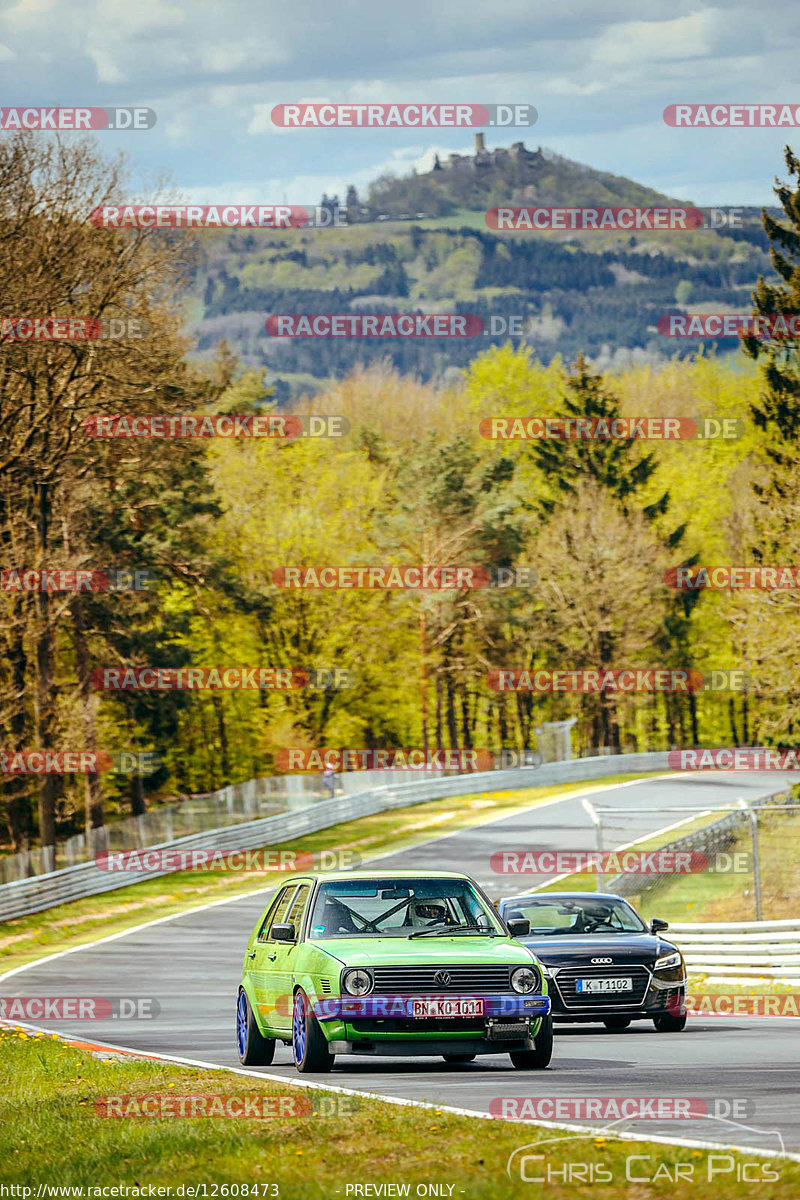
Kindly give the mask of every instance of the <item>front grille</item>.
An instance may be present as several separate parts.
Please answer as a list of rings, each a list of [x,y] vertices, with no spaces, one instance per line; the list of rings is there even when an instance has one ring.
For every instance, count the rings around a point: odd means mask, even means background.
[[[379,966],[372,968],[375,984],[373,989],[375,993],[401,994],[463,992],[475,994],[508,992],[510,985],[510,973],[513,968],[508,965],[460,965],[450,966],[437,964],[420,966]],[[449,976],[449,982],[441,980],[442,972]]]
[[[615,964],[608,967],[569,967],[558,970],[554,982],[566,1008],[599,1008],[641,1006],[649,985],[650,975],[644,966],[633,964],[629,966]],[[633,990],[622,993],[577,993],[577,984],[578,978],[632,978]]]
[[[678,987],[651,992],[647,1007],[650,1009],[665,1010],[673,1012],[677,1015],[679,1010],[680,999],[684,989]]]

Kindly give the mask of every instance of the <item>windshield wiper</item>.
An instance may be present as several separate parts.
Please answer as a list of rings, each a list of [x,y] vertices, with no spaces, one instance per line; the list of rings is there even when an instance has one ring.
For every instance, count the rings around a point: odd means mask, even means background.
[[[496,931],[479,929],[477,926],[473,928],[465,927],[432,926],[416,930],[408,935],[409,939],[421,936],[433,935],[434,936],[440,935],[453,936],[465,935],[470,936],[487,936],[491,937],[500,936]]]

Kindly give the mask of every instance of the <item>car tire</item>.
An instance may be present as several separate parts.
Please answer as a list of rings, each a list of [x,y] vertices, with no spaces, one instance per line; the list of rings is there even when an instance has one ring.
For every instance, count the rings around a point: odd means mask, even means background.
[[[335,1056],[329,1052],[327,1041],[305,992],[298,990],[294,998],[292,1022],[292,1049],[295,1066],[299,1073],[325,1073],[330,1071],[333,1065]]]
[[[603,1020],[603,1023],[607,1030],[612,1031],[620,1031],[629,1027],[632,1019],[620,1016],[612,1016]]]
[[[653,1018],[654,1025],[657,1032],[674,1033],[680,1032],[685,1028],[686,1022],[686,1014],[681,1015],[677,1015],[666,1013]]]
[[[545,1069],[551,1061],[553,1045],[553,1025],[552,1018],[549,1014],[542,1019],[539,1030],[534,1039],[534,1049],[530,1050],[510,1052],[510,1058],[513,1065],[516,1069]]]
[[[466,1063],[473,1061],[477,1055],[473,1054],[466,1054],[453,1053],[443,1055],[444,1061],[451,1064]]]
[[[236,1031],[239,1062],[244,1066],[267,1066],[272,1063],[275,1050],[275,1040],[263,1036],[258,1027],[245,990],[240,987],[237,1004],[237,1026]]]

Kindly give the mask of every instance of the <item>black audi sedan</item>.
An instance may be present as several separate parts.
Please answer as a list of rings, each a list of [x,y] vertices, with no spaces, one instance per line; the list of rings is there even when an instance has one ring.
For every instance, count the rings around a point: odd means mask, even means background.
[[[685,1026],[686,971],[683,956],[676,946],[662,938],[668,922],[654,918],[648,926],[625,899],[615,895],[599,893],[546,893],[503,898],[497,906],[500,914],[521,942],[531,949],[543,965],[551,999],[554,1022],[601,1022],[612,1032],[627,1028],[633,1020],[651,1019],[659,1032],[680,1032]]]

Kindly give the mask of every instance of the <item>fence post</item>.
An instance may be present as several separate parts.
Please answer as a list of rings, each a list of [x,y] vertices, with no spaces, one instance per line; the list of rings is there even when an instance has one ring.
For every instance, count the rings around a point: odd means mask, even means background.
[[[760,873],[758,817],[757,813],[743,798],[739,798],[738,802],[745,811],[750,822],[751,829],[755,906],[756,912],[756,920],[762,921],[762,903]]]
[[[601,819],[595,808],[587,798],[581,798],[581,804],[587,814],[590,818],[595,827],[596,833],[597,847],[602,857],[603,851],[603,835]],[[598,885],[597,890],[602,892],[604,888],[604,874],[601,857],[600,867],[598,873]]]

